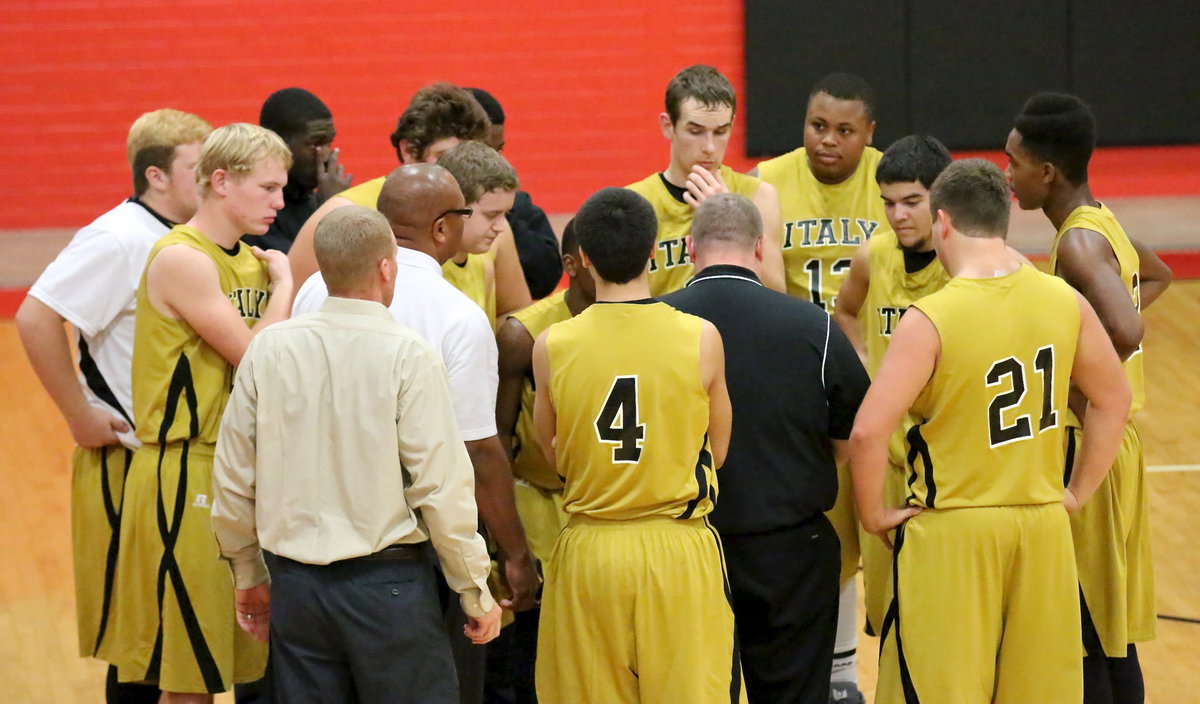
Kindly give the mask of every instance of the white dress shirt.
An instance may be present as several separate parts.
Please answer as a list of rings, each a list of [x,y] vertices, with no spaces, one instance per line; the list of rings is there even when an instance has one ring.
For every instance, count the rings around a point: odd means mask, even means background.
[[[479,306],[443,278],[441,267],[433,258],[422,252],[400,246],[396,256],[398,267],[394,298],[389,308],[396,321],[416,331],[439,353],[446,367],[460,431],[464,440],[475,441],[496,435],[495,411],[498,380],[496,340],[488,319]],[[293,303],[292,316],[317,311],[329,294],[323,278],[317,271],[300,288]]]
[[[495,604],[486,585],[490,562],[478,525],[472,465],[458,431],[444,367],[436,352],[415,332],[395,323],[380,303],[331,297],[316,312],[270,326],[254,337],[240,365],[222,422],[214,460],[212,522],[223,555],[231,561],[237,589],[249,588],[268,579],[260,549],[307,564],[321,564],[371,554],[393,544],[432,541],[448,584],[460,594],[464,612],[482,617]]]

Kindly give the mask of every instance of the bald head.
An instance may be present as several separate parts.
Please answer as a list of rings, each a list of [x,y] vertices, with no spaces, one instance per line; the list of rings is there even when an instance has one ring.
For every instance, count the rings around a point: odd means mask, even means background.
[[[390,225],[400,246],[425,252],[442,263],[457,250],[463,227],[463,217],[455,214],[446,215],[447,211],[466,208],[462,192],[453,176],[444,168],[435,164],[418,163],[401,166],[392,172],[385,181],[378,199],[378,208]]]

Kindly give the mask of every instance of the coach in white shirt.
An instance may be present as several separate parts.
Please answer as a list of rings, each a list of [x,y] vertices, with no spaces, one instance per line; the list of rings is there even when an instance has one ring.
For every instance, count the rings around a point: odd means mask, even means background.
[[[498,379],[495,336],[482,309],[441,277],[441,265],[459,249],[465,220],[470,214],[456,181],[444,168],[430,164],[415,164],[399,167],[384,182],[377,207],[390,224],[398,245],[395,294],[389,309],[396,320],[418,332],[441,356],[447,369],[455,414],[475,472],[477,509],[491,537],[498,546],[504,562],[505,576],[515,596],[499,603],[507,609],[522,610],[532,606],[539,580],[515,506],[511,468],[496,431],[495,404]],[[483,649],[471,646],[464,638],[452,635],[462,625],[449,623],[462,690],[467,698],[477,691],[482,696]],[[329,294],[319,271],[305,282],[297,294],[292,313],[297,315],[318,310]]]
[[[117,541],[125,473],[138,442],[134,434],[131,406],[131,370],[136,292],[151,246],[175,224],[190,219],[199,204],[195,170],[202,142],[213,128],[193,114],[163,108],[143,115],[132,124],[126,141],[135,194],[79,231],[37,280],[15,316],[19,333],[31,365],[68,424],[77,446],[72,463],[72,537],[80,656],[102,656],[114,581]],[[116,685],[115,670],[110,668],[110,687],[116,686],[117,701],[136,700],[142,690],[157,691],[152,687],[133,684]],[[68,322],[76,329],[80,374],[77,378],[63,322]]]

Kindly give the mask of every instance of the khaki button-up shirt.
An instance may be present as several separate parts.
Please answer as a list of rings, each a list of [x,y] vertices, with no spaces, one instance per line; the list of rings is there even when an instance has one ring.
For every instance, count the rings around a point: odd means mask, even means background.
[[[312,565],[372,554],[392,544],[431,541],[450,587],[459,592],[465,613],[481,617],[495,604],[486,584],[490,563],[478,526],[472,466],[459,432],[441,359],[420,336],[395,322],[386,308],[376,302],[330,297],[320,311],[276,324],[255,336],[240,365],[221,425],[214,464],[212,521],[222,554],[231,562],[237,589],[248,588],[269,579],[260,550]]]

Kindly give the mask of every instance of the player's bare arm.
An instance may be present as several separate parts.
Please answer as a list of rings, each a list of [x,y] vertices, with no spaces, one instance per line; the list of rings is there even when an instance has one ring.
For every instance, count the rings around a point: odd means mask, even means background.
[[[761,182],[752,200],[758,208],[763,222],[763,233],[764,241],[762,267],[762,279],[765,286],[774,290],[786,293],[786,283],[782,251],[782,221],[780,201],[777,189],[772,184]]]
[[[1139,297],[1141,310],[1145,310],[1169,287],[1173,279],[1173,273],[1163,260],[1149,247],[1137,240],[1130,238],[1131,243],[1139,256]]]
[[[313,239],[316,228],[325,215],[337,208],[352,204],[351,200],[338,196],[334,196],[325,201],[308,219],[297,234],[296,238],[287,255],[293,281],[298,289],[318,268],[313,247]]]
[[[275,250],[266,252],[253,248],[256,256],[266,261],[272,289],[270,299],[261,317],[252,327],[248,327],[228,298],[221,290],[216,265],[206,254],[186,245],[171,245],[161,249],[148,266],[146,276],[147,295],[151,304],[160,314],[185,321],[230,364],[238,365],[253,336],[270,324],[287,318],[292,298],[291,278],[286,256]]]
[[[831,443],[833,447],[835,463],[839,468],[845,466],[850,461],[850,447],[849,440],[830,438]]]
[[[556,434],[556,413],[550,394],[550,374],[547,350],[548,329],[540,335],[534,344],[532,357],[535,385],[534,425],[542,450],[551,466],[557,467],[555,442]]]
[[[701,374],[709,399],[709,421],[708,434],[714,469],[721,467],[727,455],[731,435],[732,419],[732,409],[725,378],[725,357],[722,339],[715,326],[707,321],[703,321],[700,358]]]
[[[525,308],[532,304],[532,298],[520,262],[511,226],[504,220],[503,227],[493,245],[495,253],[496,311],[497,319],[503,316]]]
[[[864,336],[858,315],[869,291],[870,271],[868,243],[864,242],[854,253],[848,274],[841,284],[837,298],[837,306],[833,316],[836,323],[851,343],[864,367],[868,364]]]
[[[501,445],[499,436],[494,435],[487,438],[465,442],[474,469],[476,485],[476,501],[480,517],[499,549],[504,562],[505,575],[513,594],[512,598],[500,602],[504,608],[514,611],[527,610],[535,605],[536,591],[540,582],[516,508],[513,485],[513,477],[507,453]]]
[[[1118,453],[1132,398],[1130,387],[1114,348],[1096,313],[1085,297],[1077,293],[1080,309],[1080,331],[1071,375],[1072,381],[1088,399],[1087,412],[1082,416],[1084,432],[1080,455],[1064,495],[1064,505],[1069,512],[1075,513],[1088,501],[1107,473]]]
[[[109,412],[92,406],[87,400],[77,379],[63,317],[43,302],[32,296],[27,296],[18,310],[15,317],[21,341],[31,365],[39,379],[66,421],[76,445],[86,448],[97,448],[118,443],[117,432],[125,432],[130,429],[125,421]]]
[[[1120,358],[1125,360],[1139,348],[1144,332],[1144,324],[1119,275],[1119,266],[1110,244],[1099,233],[1079,228],[1072,228],[1063,235],[1058,250],[1058,274],[1085,297],[1095,311],[1108,334]]]
[[[934,325],[924,313],[914,306],[901,318],[877,374],[866,395],[856,417],[850,440],[850,458],[856,508],[863,527],[869,532],[879,537],[890,549],[891,545],[888,533],[908,518],[920,512],[920,507],[889,507],[883,501],[883,487],[888,455],[888,439],[933,373],[940,351],[940,338]]]
[[[509,318],[500,324],[497,334],[498,358],[498,380],[496,412],[498,434],[502,445],[511,458],[513,451],[513,438],[520,409],[520,402],[525,380],[531,370],[534,341],[526,327],[516,320]]]

